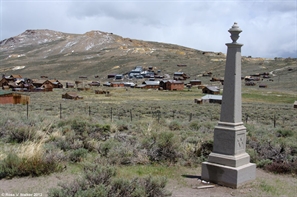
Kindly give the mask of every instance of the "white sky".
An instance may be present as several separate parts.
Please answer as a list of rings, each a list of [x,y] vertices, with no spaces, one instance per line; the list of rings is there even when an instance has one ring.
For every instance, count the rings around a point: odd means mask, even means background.
[[[225,44],[231,42],[229,30],[235,21],[243,31],[240,35],[238,42],[243,43],[242,54],[246,56],[271,58],[278,57],[297,57],[297,0],[216,0],[212,1],[202,0],[113,0],[10,0],[0,0],[0,40],[18,35],[29,29],[47,29],[69,33],[77,33],[81,34],[93,30],[98,30],[106,32],[111,32],[120,36],[143,40],[176,44],[200,50],[226,53],[227,48]]]

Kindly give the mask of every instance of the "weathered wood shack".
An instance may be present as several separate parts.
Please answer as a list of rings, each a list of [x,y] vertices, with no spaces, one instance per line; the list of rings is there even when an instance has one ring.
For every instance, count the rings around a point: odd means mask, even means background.
[[[124,87],[124,82],[111,82],[110,85],[110,87]]]
[[[87,84],[90,86],[100,86],[100,82],[98,81],[93,81],[90,83]]]
[[[66,88],[74,88],[75,84],[74,86],[74,83],[72,83],[66,82]]]
[[[146,85],[142,88],[149,89],[159,89],[160,85],[160,81],[145,81],[141,84]]]
[[[203,93],[208,94],[214,94],[215,95],[220,94],[220,89],[216,86],[206,86],[208,87],[204,87],[202,90]]]
[[[84,98],[78,95],[76,94],[78,93],[72,92],[68,92],[64,94],[62,94],[62,98],[65,99],[72,99],[75,100],[82,99]]]
[[[259,88],[267,88],[267,85],[263,84],[261,84],[260,83]]]
[[[37,88],[42,88],[46,90],[44,91],[52,91],[53,88],[63,88],[63,84],[62,84],[57,80],[36,80],[36,79],[32,81],[33,85]]]
[[[25,104],[30,103],[30,96],[18,93],[15,93],[10,91],[6,91],[0,90],[0,104]]]
[[[163,80],[165,81],[160,81],[160,88],[162,88],[164,90],[183,90],[184,88],[184,83],[183,81],[169,80]]]
[[[201,80],[190,80],[190,83],[192,86],[197,85],[201,85]]]
[[[183,72],[174,72],[174,74],[173,79],[176,80],[185,80],[189,78],[191,77],[187,76],[188,75]]]

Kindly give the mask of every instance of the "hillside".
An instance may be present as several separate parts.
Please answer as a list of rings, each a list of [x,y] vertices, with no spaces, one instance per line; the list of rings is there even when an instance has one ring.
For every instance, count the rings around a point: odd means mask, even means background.
[[[145,41],[126,38],[110,33],[98,31],[91,31],[84,34],[73,34],[58,32],[50,30],[26,30],[23,34],[0,41],[0,72],[3,74],[20,74],[23,76],[31,78],[38,78],[42,75],[46,75],[52,78],[74,80],[80,76],[84,76],[93,81],[94,76],[99,76],[99,80],[106,80],[106,76],[111,73],[118,74],[122,74],[128,72],[136,66],[143,66],[144,68],[151,66],[165,74],[172,76],[173,72],[182,71],[189,75],[190,79],[201,78],[202,73],[212,72],[213,76],[224,77],[225,57],[225,52],[207,52],[171,44]],[[242,57],[242,71],[243,75],[267,72],[271,73],[275,81],[282,82],[271,84],[275,87],[295,91],[296,87],[292,81],[297,81],[297,63],[296,59],[282,58],[270,59],[247,57]],[[179,67],[176,65],[188,65],[184,67]]]

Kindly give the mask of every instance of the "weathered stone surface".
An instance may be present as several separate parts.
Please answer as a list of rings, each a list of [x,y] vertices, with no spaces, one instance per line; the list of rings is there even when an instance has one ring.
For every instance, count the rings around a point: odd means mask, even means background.
[[[251,181],[255,179],[256,178],[255,173],[256,175],[256,165],[252,163],[248,163],[239,167],[234,167],[226,166],[210,162],[203,162],[202,165],[202,179],[207,181],[234,188],[238,188]]]
[[[214,140],[213,151],[209,156],[208,161],[202,163],[202,171],[201,178],[204,180],[230,187],[237,188],[248,182],[254,180],[256,176],[256,165],[250,162],[250,157],[246,152],[246,129],[242,121],[242,110],[241,87],[241,48],[243,45],[236,42],[241,31],[236,23],[235,23],[229,31],[231,34],[232,43],[226,44],[228,48],[224,81],[224,88],[221,109],[220,120],[214,130]]]

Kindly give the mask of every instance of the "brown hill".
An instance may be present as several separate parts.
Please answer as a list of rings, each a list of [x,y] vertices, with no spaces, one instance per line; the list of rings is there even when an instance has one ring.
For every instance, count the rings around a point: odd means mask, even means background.
[[[26,77],[33,78],[38,78],[45,75],[51,78],[64,79],[76,79],[80,76],[85,76],[91,79],[98,75],[99,80],[105,80],[107,75],[111,73],[118,74],[127,73],[136,66],[142,66],[145,68],[150,66],[164,74],[172,76],[174,72],[181,71],[189,75],[191,79],[200,78],[203,73],[212,72],[214,76],[223,77],[225,64],[225,54],[218,52],[207,52],[171,44],[145,41],[126,38],[110,33],[98,31],[91,31],[84,34],[73,34],[58,32],[50,30],[26,30],[25,32],[17,36],[6,39],[0,42],[0,73],[9,75],[12,74],[20,74]],[[247,75],[264,72],[270,72],[274,77],[279,76],[286,76],[287,84],[281,84],[289,88],[294,88],[291,83],[296,75],[296,59],[269,59],[246,57],[242,57],[243,75]],[[176,65],[187,65],[181,67]]]

